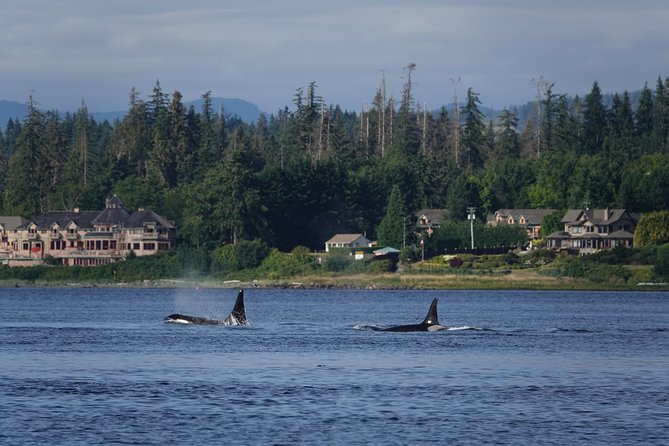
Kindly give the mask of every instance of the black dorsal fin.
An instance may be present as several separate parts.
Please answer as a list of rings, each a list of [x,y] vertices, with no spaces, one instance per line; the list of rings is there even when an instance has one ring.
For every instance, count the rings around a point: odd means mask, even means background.
[[[439,325],[438,318],[437,310],[437,306],[438,298],[434,298],[431,304],[428,312],[426,317],[423,322],[423,324],[434,325]]]
[[[235,304],[232,310],[231,315],[241,324],[245,324],[246,320],[243,291],[240,289],[237,296]]]

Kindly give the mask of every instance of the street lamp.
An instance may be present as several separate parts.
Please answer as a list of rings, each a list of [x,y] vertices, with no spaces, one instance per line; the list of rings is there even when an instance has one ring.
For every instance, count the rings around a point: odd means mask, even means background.
[[[467,207],[468,216],[467,217],[470,222],[471,244],[471,248],[473,251],[474,247],[474,238],[473,223],[476,218],[475,214],[476,208],[477,207]]]
[[[407,248],[406,247],[406,217],[403,217],[403,249]]]

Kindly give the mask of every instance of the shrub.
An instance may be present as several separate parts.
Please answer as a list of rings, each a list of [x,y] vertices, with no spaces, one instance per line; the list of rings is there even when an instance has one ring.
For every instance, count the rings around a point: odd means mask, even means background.
[[[657,250],[657,259],[654,268],[654,272],[656,276],[664,278],[669,277],[669,243],[660,246]]]
[[[458,268],[462,266],[463,264],[463,260],[459,257],[455,257],[449,260],[449,266],[452,268]]]
[[[561,269],[561,274],[568,277],[579,278],[583,278],[588,270],[587,265],[583,259],[579,257],[570,259],[562,265]]]
[[[345,270],[353,260],[345,256],[341,255],[329,255],[325,261],[324,266],[325,270],[332,272],[340,272]]]
[[[375,273],[380,273],[393,272],[396,267],[395,263],[388,259],[384,259],[380,260],[373,260],[369,262],[366,266],[366,272],[374,274]]]

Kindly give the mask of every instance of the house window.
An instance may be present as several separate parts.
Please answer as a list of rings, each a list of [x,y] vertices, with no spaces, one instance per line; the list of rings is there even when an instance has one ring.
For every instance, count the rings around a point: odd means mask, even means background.
[[[26,251],[30,249],[30,246],[28,242],[23,242],[22,245],[22,250],[26,250]]]
[[[155,250],[155,243],[144,243],[144,250],[151,251]]]
[[[134,244],[133,242],[132,249],[135,250],[139,250],[140,248],[140,243],[136,242]]]

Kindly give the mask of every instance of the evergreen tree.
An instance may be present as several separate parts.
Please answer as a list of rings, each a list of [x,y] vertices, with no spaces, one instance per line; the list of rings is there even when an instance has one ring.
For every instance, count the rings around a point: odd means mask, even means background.
[[[10,118],[5,129],[4,137],[5,149],[5,154],[7,161],[13,155],[16,150],[16,141],[20,133],[22,128],[20,120]]]
[[[72,141],[72,147],[70,151],[70,156],[68,178],[72,183],[77,183],[86,188],[90,185],[93,174],[91,167],[94,162],[94,156],[92,148],[90,122],[90,118],[87,107],[83,101],[74,119],[74,129]]]
[[[595,154],[601,151],[607,126],[606,111],[603,102],[601,91],[597,82],[594,82],[591,92],[585,97],[585,109],[583,113],[583,127],[582,146],[586,154]]]
[[[463,165],[467,168],[475,170],[483,166],[482,152],[484,127],[484,116],[479,107],[480,101],[477,93],[474,93],[471,87],[467,91],[466,101],[461,112],[465,115],[465,123],[462,141],[463,155]]]
[[[494,159],[511,158],[518,158],[520,154],[520,145],[519,136],[517,131],[518,119],[512,112],[505,108],[502,112],[500,120],[501,129],[497,138],[496,151]]]
[[[212,109],[211,91],[207,91],[202,97],[203,101],[200,117],[200,143],[197,152],[196,160],[197,172],[202,173],[216,161],[217,157],[221,152],[216,140],[215,121],[215,116]]]
[[[543,112],[541,125],[542,127],[541,152],[543,153],[552,151],[554,148],[554,128],[557,110],[556,100],[559,96],[553,92],[554,83],[545,83],[544,99],[542,101]]]
[[[151,131],[148,122],[148,117],[146,103],[139,98],[139,93],[134,87],[130,93],[130,107],[128,113],[124,118],[115,128],[110,149],[108,153],[110,163],[122,178],[133,174],[142,177],[146,177],[148,173],[147,164],[147,158],[151,144]]]
[[[164,93],[163,92],[158,79],[157,79],[151,96],[150,94],[149,100],[147,104],[147,111],[149,118],[150,123],[154,123],[160,114],[165,111],[169,103],[169,95]]]
[[[408,214],[399,186],[395,185],[392,189],[388,201],[385,214],[377,229],[377,233],[378,243],[382,246],[389,246],[397,249],[404,248],[408,242],[411,242],[410,234],[411,222],[411,218]]]
[[[577,150],[578,146],[579,132],[579,126],[577,118],[573,114],[568,102],[567,95],[560,95],[557,101],[555,115],[555,124],[553,134],[553,146],[555,151],[559,153],[573,152]]]
[[[652,146],[654,114],[654,103],[652,93],[645,83],[639,97],[635,115],[636,117],[636,134],[639,141],[640,149],[642,153],[647,153],[652,150]]]
[[[45,119],[44,132],[42,136],[42,146],[37,166],[38,184],[40,192],[40,211],[42,212],[56,208],[59,208],[59,203],[53,202],[54,198],[52,195],[56,190],[64,181],[64,173],[67,155],[67,142],[60,122],[59,117],[56,113],[47,113]],[[78,183],[80,188],[82,185],[82,178],[80,178]]]
[[[44,117],[31,95],[28,102],[28,114],[16,141],[16,150],[9,162],[9,172],[5,186],[3,199],[4,203],[3,209],[12,215],[20,215],[28,218],[38,214],[41,210],[40,190],[38,186],[40,179],[40,173],[38,169],[38,164],[42,149],[44,124]]]
[[[397,126],[396,124],[393,140],[390,149],[393,154],[405,158],[415,156],[419,151],[419,134],[417,125],[413,110],[412,74],[415,69],[415,64],[411,63],[405,69],[407,73],[402,95],[402,101],[400,105]]]
[[[655,94],[655,102],[653,118],[653,139],[654,150],[665,152],[669,152],[669,77],[664,84],[661,78],[658,78]]]

